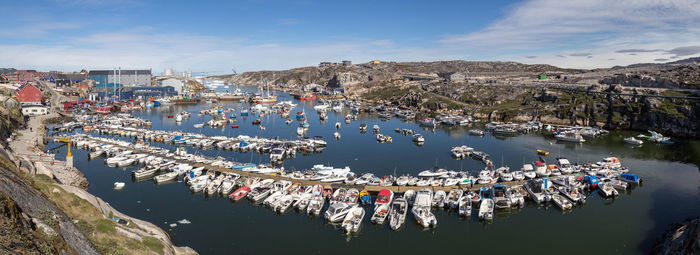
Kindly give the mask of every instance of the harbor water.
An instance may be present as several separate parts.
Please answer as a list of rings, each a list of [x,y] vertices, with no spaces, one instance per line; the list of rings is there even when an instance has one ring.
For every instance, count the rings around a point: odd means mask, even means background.
[[[574,163],[596,162],[607,156],[616,156],[632,172],[644,179],[643,184],[620,194],[616,199],[603,199],[596,193],[589,194],[586,204],[564,213],[552,204],[536,205],[529,200],[523,208],[496,212],[492,222],[480,222],[475,215],[462,219],[455,211],[433,209],[439,222],[434,229],[422,229],[408,213],[405,226],[394,232],[386,225],[370,224],[371,207],[365,207],[368,213],[359,232],[348,236],[339,227],[324,221],[322,217],[314,217],[292,210],[284,214],[278,214],[262,206],[245,201],[233,202],[227,198],[190,192],[182,182],[157,185],[150,181],[132,181],[131,172],[139,167],[113,168],[105,166],[103,158],[89,160],[87,151],[73,149],[74,165],[82,171],[90,184],[88,190],[125,214],[151,222],[168,231],[175,245],[192,247],[201,254],[269,254],[273,253],[320,254],[331,252],[343,254],[413,254],[439,252],[554,253],[581,254],[597,253],[636,254],[645,253],[671,224],[700,215],[700,141],[679,140],[670,145],[647,142],[639,148],[623,143],[623,138],[640,134],[636,132],[612,132],[581,144],[561,143],[539,132],[512,137],[495,137],[487,133],[484,137],[468,136],[470,126],[424,129],[414,122],[407,122],[394,118],[384,121],[365,112],[347,125],[344,120],[350,109],[339,112],[329,111],[329,120],[322,123],[313,107],[315,102],[301,102],[282,92],[276,92],[280,101],[291,100],[299,105],[291,113],[292,120],[297,111],[304,111],[310,124],[308,136],[322,136],[329,144],[321,153],[299,154],[281,164],[287,170],[302,170],[320,164],[342,167],[349,166],[356,174],[371,172],[377,176],[411,174],[435,167],[468,171],[475,175],[484,168],[483,162],[469,159],[457,160],[451,157],[450,150],[453,146],[466,145],[490,154],[495,166],[508,165],[511,171],[538,159],[537,149],[549,151],[548,162],[554,162],[556,157],[566,157]],[[200,110],[213,106],[204,102],[197,105],[175,105],[133,112],[133,116],[151,120],[153,130],[179,130],[209,135],[278,137],[282,139],[296,139],[297,120],[289,125],[277,114],[243,117],[236,111],[238,129],[229,125],[222,128],[193,128],[194,124],[207,122],[212,117],[196,115]],[[186,146],[188,152],[213,156],[220,156],[240,162],[268,163],[269,155],[250,152],[225,151],[214,148],[204,150]],[[394,132],[395,128],[410,128],[423,135],[427,141],[420,147],[410,137]],[[374,124],[381,126],[380,133],[393,137],[393,143],[378,143],[371,129]],[[192,117],[178,124],[169,116],[184,111],[192,112]],[[239,109],[251,107],[245,102],[220,102],[216,105]],[[46,147],[58,156],[65,156],[67,148],[57,143]],[[113,182],[125,182],[126,186],[120,190],[113,189]],[[257,118],[262,119],[263,130],[250,123]],[[360,133],[360,123],[368,124],[368,132]],[[341,133],[341,140],[332,138],[335,131]],[[166,147],[172,146],[153,142],[153,146]],[[176,223],[183,219],[189,220],[189,224]],[[342,123],[339,131],[335,127],[336,122]]]

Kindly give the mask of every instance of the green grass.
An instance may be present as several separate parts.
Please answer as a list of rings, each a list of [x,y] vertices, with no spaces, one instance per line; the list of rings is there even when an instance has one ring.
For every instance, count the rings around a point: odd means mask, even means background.
[[[145,237],[142,242],[147,248],[159,254],[163,254],[163,249],[164,247],[161,241],[156,238],[152,237]]]
[[[111,234],[115,232],[116,230],[116,228],[113,221],[105,219],[99,219],[95,222],[96,228],[96,229],[98,232]]]

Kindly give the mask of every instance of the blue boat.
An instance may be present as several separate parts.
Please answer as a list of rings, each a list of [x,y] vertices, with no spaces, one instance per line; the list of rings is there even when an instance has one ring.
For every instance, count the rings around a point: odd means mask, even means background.
[[[248,168],[254,167],[257,165],[252,163],[248,163],[246,164],[236,165],[232,166],[232,169],[236,170],[240,170],[238,171]]]
[[[360,201],[362,205],[366,205],[371,204],[371,196],[367,194],[368,195],[363,195],[360,197]]]
[[[480,195],[482,202],[484,199],[491,198],[492,198],[490,190],[486,187],[481,187],[479,190],[479,197]]]
[[[597,188],[598,182],[599,184],[599,180],[597,177],[589,175],[588,175],[584,177],[584,181],[589,188],[589,189],[593,190],[593,189]]]
[[[640,183],[641,181],[641,180],[636,174],[628,173],[624,173],[620,174],[620,180],[627,182],[634,183]]]
[[[174,139],[174,143],[176,144],[180,144],[185,143],[188,139],[184,137],[180,136],[176,136]]]
[[[157,100],[154,100],[153,103],[154,103],[154,107],[158,107],[161,106],[161,102]]]

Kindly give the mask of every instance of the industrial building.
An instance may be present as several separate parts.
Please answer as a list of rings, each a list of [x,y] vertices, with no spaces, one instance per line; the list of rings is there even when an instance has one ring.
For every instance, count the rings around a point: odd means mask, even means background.
[[[91,70],[88,75],[90,79],[95,81],[95,85],[108,84],[121,84],[125,87],[140,87],[151,86],[151,80],[152,76],[150,68],[149,70]]]
[[[466,80],[466,76],[465,73],[459,72],[450,72],[448,73],[439,73],[439,76],[445,79],[445,81],[450,82],[463,82]]]

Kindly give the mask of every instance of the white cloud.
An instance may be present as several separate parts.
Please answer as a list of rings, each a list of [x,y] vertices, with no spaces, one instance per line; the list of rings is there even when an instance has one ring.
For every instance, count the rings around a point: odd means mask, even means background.
[[[505,17],[480,30],[466,34],[447,36],[438,42],[445,45],[467,49],[481,49],[502,59],[508,57],[528,63],[536,61],[540,63],[549,63],[566,67],[588,68],[642,62],[649,62],[661,56],[668,56],[670,49],[681,47],[700,45],[700,3],[696,0],[621,0],[617,1],[599,0],[571,1],[549,0],[530,0],[513,6],[507,11]],[[548,51],[552,57],[543,57],[535,60],[526,58],[533,53],[541,54]],[[562,57],[563,55],[578,56],[580,52],[591,53],[574,61]],[[679,52],[687,56],[700,53],[696,52],[689,55],[696,48],[681,48]],[[625,53],[625,49],[638,55],[621,56],[614,51]]]
[[[316,65],[321,61],[333,61],[350,60],[357,63],[373,59],[411,61],[423,61],[456,59],[461,56],[446,54],[442,50],[400,46],[388,40],[355,39],[336,42],[313,43],[293,45],[272,43],[266,44],[251,44],[243,39],[228,39],[220,37],[185,34],[154,33],[150,28],[139,28],[129,31],[91,34],[54,46],[28,44],[16,45],[0,45],[0,62],[18,68],[27,68],[43,70],[70,70],[111,68],[118,66],[125,68],[152,68],[156,73],[166,67],[181,70],[230,72],[232,67],[238,71],[269,70],[276,70]]]

